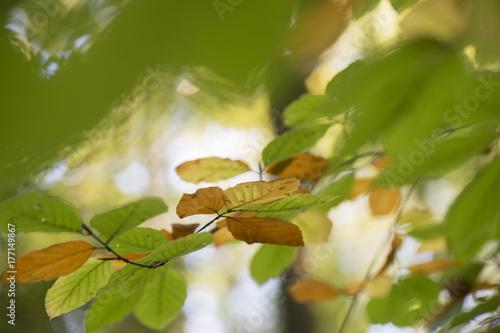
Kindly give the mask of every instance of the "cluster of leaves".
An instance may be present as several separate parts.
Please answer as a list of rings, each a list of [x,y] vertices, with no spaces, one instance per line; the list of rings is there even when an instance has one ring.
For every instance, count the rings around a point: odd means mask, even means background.
[[[362,291],[371,294],[366,310],[371,323],[392,323],[399,326],[414,326],[422,323],[445,330],[465,324],[480,314],[493,311],[498,305],[497,285],[484,284],[480,278],[486,262],[498,256],[500,181],[500,159],[496,158],[500,112],[500,77],[495,73],[477,70],[472,72],[460,53],[434,41],[420,40],[406,43],[383,54],[354,63],[333,78],[324,95],[303,95],[285,110],[284,121],[291,129],[270,142],[262,152],[261,178],[265,174],[275,180],[243,183],[224,190],[215,186],[198,189],[195,193],[183,195],[175,211],[180,218],[200,214],[212,214],[214,218],[204,226],[175,224],[171,233],[137,226],[148,219],[166,211],[167,207],[159,199],[147,198],[96,216],[86,226],[69,203],[57,198],[33,194],[15,197],[0,204],[0,221],[3,231],[8,232],[8,224],[16,225],[16,231],[69,231],[89,235],[100,243],[100,248],[81,240],[58,245],[25,255],[17,260],[18,281],[23,282],[59,278],[47,294],[46,306],[49,317],[54,317],[94,300],[88,312],[86,324],[89,330],[96,330],[118,321],[131,312],[144,324],[153,328],[162,328],[181,310],[186,294],[186,284],[177,269],[172,268],[173,260],[213,243],[218,247],[235,239],[250,243],[264,243],[249,264],[252,275],[259,284],[283,273],[297,258],[297,247],[317,242],[327,242],[331,227],[325,213],[343,201],[366,193],[373,216],[395,213],[386,246],[389,250],[385,258],[375,258],[364,280],[341,288],[328,282],[302,276],[287,288],[298,302],[313,302],[330,300],[343,295],[354,295],[353,302]],[[425,181],[441,177],[458,168],[467,168],[476,175],[451,205],[444,221],[434,221],[432,215],[405,209],[402,193],[406,190],[408,196]],[[194,183],[220,181],[252,170],[248,163],[213,157],[186,162],[176,169],[182,180]],[[423,243],[442,238],[447,240],[447,251],[431,262],[408,267],[394,279],[398,268],[394,260],[403,240],[399,235],[405,233]],[[489,289],[494,296],[464,314],[461,309],[464,299],[482,289]],[[331,142],[331,154],[326,158],[306,152],[319,142],[331,139],[333,133],[340,133]],[[357,170],[372,163],[378,175],[372,178],[359,177]],[[125,264],[114,273],[111,261]],[[91,257],[96,250],[106,250],[108,254]],[[445,302],[437,297],[444,292],[450,295]],[[472,165],[465,163],[472,159],[477,163]],[[453,108],[461,101],[461,108]]]

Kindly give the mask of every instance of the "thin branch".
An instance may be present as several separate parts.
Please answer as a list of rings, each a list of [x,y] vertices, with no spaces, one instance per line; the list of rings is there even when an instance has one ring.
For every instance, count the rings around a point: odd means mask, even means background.
[[[210,221],[206,224],[200,229],[195,233],[199,233],[205,229],[209,226],[214,222],[221,218],[222,217],[223,217],[228,213],[232,211],[230,210],[229,210],[225,212],[221,214],[220,215],[217,211],[217,216]]]
[[[367,284],[373,277],[372,271],[380,256],[387,245],[393,238],[399,224],[402,214],[405,205],[418,181],[417,179],[411,186],[402,202],[397,214],[396,218],[390,228],[389,233],[387,237],[381,244],[378,249],[369,266],[366,273],[361,285],[354,295],[352,299],[346,314],[342,322],[339,332],[340,333],[344,332],[347,328],[348,322],[357,302],[358,297],[360,293],[364,290]]]

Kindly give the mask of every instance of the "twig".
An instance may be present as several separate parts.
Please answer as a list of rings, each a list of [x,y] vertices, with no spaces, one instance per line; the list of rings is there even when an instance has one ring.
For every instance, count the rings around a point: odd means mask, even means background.
[[[368,268],[364,278],[359,288],[353,296],[350,303],[349,307],[340,327],[339,332],[340,333],[344,332],[345,329],[347,329],[348,322],[356,304],[359,294],[363,291],[367,284],[372,278],[372,271],[379,258],[389,241],[391,241],[393,237],[398,225],[402,215],[403,209],[414,188],[418,181],[417,179],[411,186],[402,202],[397,215],[389,231],[387,238],[383,241],[379,247]]]
[[[219,219],[225,216],[225,214],[226,214],[232,211],[230,210],[229,210],[225,212],[221,214],[220,215],[217,211],[217,216],[206,224],[200,229],[195,233],[199,233],[205,229],[209,226],[214,222]]]

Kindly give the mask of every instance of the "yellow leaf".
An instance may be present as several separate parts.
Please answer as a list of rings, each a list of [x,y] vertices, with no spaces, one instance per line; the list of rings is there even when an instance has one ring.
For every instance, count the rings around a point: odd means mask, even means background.
[[[289,196],[298,189],[300,185],[300,180],[293,178],[285,178],[267,182],[261,181],[242,183],[227,189],[223,193],[223,199],[227,209],[231,209],[251,205],[261,205],[273,202]]]
[[[303,154],[295,154],[289,159],[272,165],[266,170],[267,172],[278,176],[282,178],[289,177],[293,177],[302,180],[307,179],[311,181],[316,181],[324,175],[329,162],[322,157],[307,153]]]
[[[240,217],[236,216],[227,218],[227,227],[234,237],[235,238],[244,241],[249,244],[256,243],[263,243],[294,246],[304,246],[301,231],[295,224],[285,222],[280,219],[274,218],[250,217]]]
[[[177,174],[185,181],[197,184],[202,181],[209,182],[214,182],[233,177],[245,172],[252,170],[248,163],[240,160],[232,160],[225,158],[225,159],[217,157],[211,157],[207,158],[203,158],[186,162],[178,166],[176,169]]]
[[[228,227],[223,227],[215,232],[214,235],[214,242],[213,242],[216,247],[219,247],[232,241],[235,239],[231,233],[227,228]]]
[[[176,209],[177,215],[181,218],[193,215],[200,214],[213,214],[218,212],[224,205],[223,196],[222,198],[223,191],[218,187],[199,188],[194,194],[184,194],[179,202]]]
[[[407,268],[412,274],[426,275],[437,272],[461,266],[460,263],[441,259],[438,259],[433,261],[425,263],[413,265]]]
[[[304,241],[305,244],[318,243],[322,243],[327,241],[331,232],[332,224],[328,218],[326,213],[318,211],[313,211],[309,210],[311,211],[306,211],[293,218],[292,222],[298,226],[302,232]]]
[[[291,285],[287,288],[288,292],[296,302],[300,303],[315,302],[319,302],[331,300],[335,298],[340,295],[339,290],[333,286],[325,282],[319,280],[313,279],[304,279],[296,282]]]
[[[54,245],[39,251],[30,252],[18,258],[15,264],[16,278],[16,282],[28,282],[44,280],[50,280],[70,273],[76,270],[83,265],[96,249],[93,245],[84,241],[78,240]],[[7,278],[11,274],[7,273],[8,269],[0,276],[0,282],[7,282]]]
[[[198,223],[192,224],[185,224],[176,223],[172,224],[172,235],[174,240],[180,238],[187,236],[194,233],[194,232],[199,225]]]
[[[373,214],[376,215],[384,215],[392,212],[397,205],[401,199],[401,194],[399,189],[395,187],[381,187],[375,189],[370,192],[369,199],[369,204]]]

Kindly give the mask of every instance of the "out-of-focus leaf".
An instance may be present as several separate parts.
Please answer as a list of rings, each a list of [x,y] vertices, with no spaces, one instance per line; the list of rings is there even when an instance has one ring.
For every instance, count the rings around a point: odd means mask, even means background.
[[[357,198],[360,195],[368,192],[374,181],[374,179],[372,178],[357,178],[354,183],[352,187],[352,189],[348,198],[349,200],[353,200]]]
[[[479,315],[497,310],[500,305],[500,295],[495,295],[486,301],[479,304],[474,308],[470,311],[461,313],[453,319],[452,324],[451,322],[451,327],[455,327],[473,319]]]
[[[393,8],[399,13],[400,13],[405,9],[410,6],[411,6],[419,1],[417,0],[390,0],[390,2]]]
[[[102,288],[106,286],[111,275],[112,263],[109,261],[104,261],[95,259],[91,259],[77,270],[68,275],[60,277],[47,292],[45,302],[45,306],[48,316],[52,318],[75,309],[85,304],[96,296],[97,292]]]
[[[71,204],[64,200],[55,197],[44,195],[32,193],[15,197],[0,203],[0,226],[3,232],[8,233],[8,224],[15,225],[15,232],[28,231],[38,231],[59,232],[63,231],[80,232],[82,229],[81,220],[77,211]]]
[[[355,0],[353,4],[353,14],[354,18],[359,18],[363,16],[366,13],[372,10],[379,4],[380,0]]]
[[[161,199],[155,198],[146,198],[94,216],[90,222],[91,226],[100,232],[108,241],[122,234],[144,222],[148,219],[163,213],[167,212],[168,208]]]
[[[185,224],[176,223],[172,224],[172,236],[174,240],[180,238],[193,234],[199,225],[198,223],[190,224]]]
[[[264,243],[280,245],[299,246],[304,246],[301,232],[299,228],[292,223],[288,223],[276,218],[244,217],[238,217],[237,216],[227,218],[227,228],[233,235],[237,239],[244,241],[249,244],[256,243]]]
[[[496,136],[496,130],[499,122],[489,121],[477,124],[467,129],[458,131],[447,138],[442,137],[432,138],[428,138],[417,143],[416,149],[408,153],[400,155],[394,162],[391,168],[382,173],[380,179],[384,182],[393,185],[398,185],[403,183],[412,182],[422,177],[433,178],[439,177],[452,170],[465,162],[471,157],[480,153],[486,149]]]
[[[333,112],[335,105],[334,101],[330,96],[324,95],[311,95],[303,95],[286,108],[283,115],[285,124],[289,126],[299,126],[316,122],[322,118],[332,118],[337,114]]]
[[[461,266],[461,264],[453,261],[438,259],[425,263],[413,265],[407,268],[411,274],[426,275],[442,271]]]
[[[187,296],[187,286],[182,276],[176,271],[172,269],[168,269],[154,281],[148,284],[141,292],[141,296],[134,309],[134,314],[139,321],[146,326],[152,329],[160,329],[166,326],[181,310]]]
[[[191,161],[185,162],[177,167],[176,171],[182,180],[196,184],[202,181],[209,182],[215,182],[234,177],[245,172],[252,170],[248,163],[240,160],[233,160],[225,158],[213,157],[203,158]]]
[[[354,173],[349,173],[340,177],[330,184],[325,186],[318,191],[319,194],[337,197],[331,202],[315,208],[323,211],[327,211],[339,204],[348,197],[352,190],[352,188],[355,182],[354,179]]]
[[[299,227],[302,233],[304,242],[305,244],[318,243],[323,243],[328,241],[332,227],[332,223],[324,212],[311,210],[308,210],[303,212],[299,215],[293,218],[292,222]]]
[[[497,33],[500,28],[500,2],[493,0],[486,0],[478,2],[473,2],[472,5],[471,20],[469,30],[469,36],[471,44],[474,46],[475,52],[475,60],[482,64],[487,64],[496,62],[500,57],[500,44],[497,37]]]
[[[289,177],[293,177],[302,180],[306,180],[315,181],[322,177],[325,173],[328,165],[328,161],[322,157],[307,153],[302,154],[295,154],[289,159],[269,166],[266,172],[273,174],[282,178]]]
[[[288,210],[292,210],[301,209],[314,206],[323,204],[328,203],[335,199],[336,197],[325,196],[305,194],[292,194],[292,195],[271,203],[263,205],[247,206],[237,209],[238,210],[246,211],[263,212],[272,212]]]
[[[369,203],[371,210],[374,215],[383,215],[391,213],[399,203],[401,199],[401,193],[399,188],[393,187],[378,187],[370,191],[369,198]]]
[[[266,146],[262,152],[262,160],[265,166],[282,161],[297,153],[300,153],[307,149],[312,147],[325,133],[330,126],[322,124],[308,127],[304,127],[284,133],[273,140]]]
[[[415,276],[410,276],[401,280],[393,286],[389,294],[383,298],[373,298],[367,305],[367,313],[372,323],[381,323],[379,324],[391,323],[399,327],[412,326],[422,319],[438,305],[437,299],[440,291],[440,286],[431,280],[423,277]]]
[[[213,242],[216,247],[219,247],[232,241],[235,240],[235,239],[231,233],[227,228],[228,227],[224,227],[217,230],[214,234],[214,242]]]
[[[271,278],[281,275],[286,269],[292,265],[297,253],[297,248],[288,246],[280,245],[264,244],[255,254],[250,265],[250,271],[253,278],[261,285]]]
[[[126,316],[132,312],[141,296],[141,293],[136,293],[129,297],[125,297],[117,290],[109,291],[103,294],[99,294],[99,296],[92,304],[87,313],[85,324],[87,331],[92,332],[102,329],[122,320]]]
[[[171,242],[163,244],[154,250],[146,259],[147,260],[152,262],[155,261],[161,261],[185,255],[192,252],[196,251],[212,243],[213,241],[213,234],[203,232],[177,239]]]
[[[445,227],[443,224],[435,224],[426,227],[418,228],[412,230],[407,234],[410,236],[418,239],[425,240],[435,239],[436,238],[445,236],[446,232]]]
[[[93,245],[83,241],[72,241],[64,243],[57,244],[39,251],[30,252],[16,259],[15,266],[16,273],[15,278],[16,282],[29,282],[43,280],[50,280],[70,273],[74,271],[84,264],[90,256],[94,253],[95,249]],[[10,275],[6,272],[12,269],[7,269],[0,278],[0,282],[7,282],[6,278]]]
[[[472,182],[464,189],[456,199],[450,208],[446,217],[446,230],[449,249],[456,259],[463,260],[471,260],[475,255],[487,241],[491,239],[497,239],[500,235],[500,207],[498,203],[500,202],[500,168],[500,158],[496,158],[487,165],[480,171]]]
[[[340,295],[339,290],[333,286],[323,281],[318,280],[314,279],[302,279],[287,287],[288,292],[296,302],[300,303],[319,302],[332,300]]]
[[[273,202],[289,196],[298,189],[300,185],[300,181],[294,178],[285,178],[267,182],[261,181],[242,183],[227,189],[223,193],[223,198],[227,209],[241,208],[241,207],[253,205],[261,205]]]
[[[148,253],[167,241],[164,235],[160,231],[153,229],[152,228],[140,228],[135,228],[115,238],[107,244],[118,254],[131,253]]]
[[[197,214],[213,214],[218,212],[224,205],[224,203],[222,195],[223,191],[218,187],[199,188],[194,194],[184,194],[178,204],[176,210],[177,215],[181,218]]]

